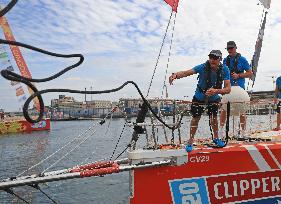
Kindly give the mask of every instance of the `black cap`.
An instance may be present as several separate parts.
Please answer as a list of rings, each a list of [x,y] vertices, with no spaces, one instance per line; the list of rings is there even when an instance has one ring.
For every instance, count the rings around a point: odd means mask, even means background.
[[[236,47],[236,43],[233,41],[228,41],[227,44],[227,48],[231,48]]]
[[[222,54],[220,50],[212,50],[208,56],[213,55],[219,57],[223,58],[222,57]]]

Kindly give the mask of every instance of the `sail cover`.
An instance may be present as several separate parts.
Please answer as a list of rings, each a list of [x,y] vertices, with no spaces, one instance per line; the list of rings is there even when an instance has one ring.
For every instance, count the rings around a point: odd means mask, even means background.
[[[254,84],[256,76],[258,64],[260,56],[262,45],[264,33],[266,22],[267,12],[265,12],[265,13],[261,27],[259,31],[258,37],[256,42],[254,55],[253,55],[251,63],[252,70],[253,72],[253,76],[251,78],[252,82],[253,80],[253,84]]]
[[[179,0],[163,0],[172,7],[173,11],[177,12],[177,8],[178,6]]]
[[[268,9],[270,8],[271,0],[260,0],[260,1],[265,8]]]

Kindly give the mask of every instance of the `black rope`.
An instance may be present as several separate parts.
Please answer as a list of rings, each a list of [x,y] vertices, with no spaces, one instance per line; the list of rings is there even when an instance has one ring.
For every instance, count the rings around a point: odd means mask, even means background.
[[[127,145],[127,146],[114,160],[114,161],[118,159],[130,146],[131,148],[131,144]]]
[[[99,91],[85,91],[65,89],[47,89],[39,91],[37,89],[31,82],[44,82],[52,80],[60,76],[70,70],[80,65],[84,60],[83,55],[79,54],[72,54],[68,55],[55,53],[44,50],[33,46],[18,42],[0,39],[0,43],[18,46],[26,48],[35,51],[55,57],[70,58],[76,57],[80,58],[78,62],[49,77],[41,79],[30,79],[19,75],[15,73],[8,70],[2,70],[1,75],[8,80],[21,82],[25,84],[32,89],[34,93],[28,98],[24,104],[23,109],[23,114],[27,121],[34,123],[39,122],[43,118],[44,110],[44,103],[42,98],[42,94],[46,93],[57,92],[62,92],[84,94],[99,94],[110,93],[118,91],[125,87],[129,83],[134,85],[141,97],[144,102],[148,107],[152,113],[162,124],[168,128],[173,130],[179,127],[179,125],[176,127],[171,127],[164,122],[153,110],[149,103],[145,98],[136,83],[132,81],[128,81],[119,87],[114,89]],[[28,109],[30,103],[36,96],[39,100],[40,110],[39,115],[37,119],[33,119],[29,116]],[[16,2],[15,0],[13,5],[11,2],[7,7],[6,11],[12,8],[12,7]],[[162,45],[160,51],[161,51],[164,43],[163,39]],[[166,36],[168,27],[168,26],[167,27],[164,39]],[[157,62],[155,69],[156,69],[158,62],[159,56]],[[171,16],[169,22],[170,24]],[[172,17],[172,11],[171,14]],[[149,94],[149,89],[148,92]]]
[[[79,66],[84,60],[84,59],[83,55],[79,54],[70,54],[68,55],[55,53],[51,52],[32,46],[23,43],[12,41],[11,41],[0,39],[0,43],[18,46],[26,48],[35,51],[52,56],[56,57],[67,58],[79,58],[79,61],[76,63],[63,69],[63,70],[49,77],[41,79],[31,79],[20,75],[6,69],[1,71],[1,75],[5,78],[12,81],[17,81],[25,84],[29,87],[31,88],[34,93],[38,92],[37,88],[30,82],[46,82],[54,79],[62,75],[68,71],[74,68]],[[44,109],[44,103],[41,94],[40,94],[35,97],[37,97],[39,101],[40,107],[39,115],[37,119],[32,119],[29,115],[28,111],[29,103],[25,103],[23,110],[24,117],[25,117],[28,122],[34,123],[38,122],[43,119]]]
[[[15,73],[8,70],[2,70],[1,75],[8,80],[21,82],[25,84],[32,89],[34,93],[28,98],[24,104],[23,109],[23,114],[27,121],[34,123],[39,122],[43,118],[44,110],[44,103],[41,95],[45,93],[58,92],[76,93],[81,94],[99,94],[110,93],[118,91],[125,87],[129,83],[134,85],[141,97],[144,102],[148,107],[154,116],[164,125],[168,128],[173,130],[178,127],[171,127],[164,122],[153,110],[149,103],[145,98],[136,83],[132,81],[128,81],[119,87],[114,89],[99,91],[85,91],[65,89],[47,89],[39,91],[37,89],[31,82],[44,82],[52,80],[60,76],[70,70],[80,65],[84,60],[83,55],[79,54],[72,54],[68,55],[55,53],[44,50],[33,46],[18,42],[0,39],[0,43],[18,46],[26,48],[35,51],[52,56],[56,57],[69,58],[78,57],[79,61],[76,63],[49,77],[41,79],[30,79],[19,75]],[[29,116],[28,109],[30,103],[36,96],[39,100],[40,110],[39,115],[37,119],[33,119]],[[8,4],[6,11],[10,10],[16,3],[14,0],[13,3]],[[162,51],[164,40],[163,40],[161,48]],[[167,27],[165,37],[167,32],[168,26]],[[171,14],[172,17],[172,11]],[[158,59],[159,61],[159,56]]]
[[[18,0],[11,0],[7,6],[3,8],[0,12],[0,17],[4,16],[4,15],[14,7]]]
[[[228,143],[229,137],[229,130],[230,116],[230,111],[231,105],[230,107],[230,103],[228,100],[227,107],[227,113],[226,128],[226,134],[225,143],[225,147]]]
[[[212,126],[211,120],[214,120],[213,119],[212,117],[211,119],[211,114],[207,114],[209,115],[209,127],[212,139],[213,141],[214,137]],[[214,121],[212,121],[212,122],[213,122]]]
[[[33,184],[31,185],[30,186],[38,190],[43,194],[50,200],[55,204],[59,204],[54,200],[47,194],[42,190],[38,184]]]
[[[119,143],[125,129],[127,122],[126,120],[125,122],[121,132],[117,142],[114,149],[112,154],[110,158],[110,162],[111,161],[114,155]]]
[[[17,194],[15,193],[14,192],[12,189],[6,189],[3,191],[5,191],[10,194],[16,197],[20,200],[28,204],[30,203],[23,198]]]

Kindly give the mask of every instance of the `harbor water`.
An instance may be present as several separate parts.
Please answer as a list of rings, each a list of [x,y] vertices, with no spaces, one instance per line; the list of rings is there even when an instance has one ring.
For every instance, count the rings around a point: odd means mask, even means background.
[[[78,165],[101,160],[105,158],[109,159],[112,154],[125,123],[125,119],[113,119],[101,126],[98,120],[78,121],[62,121],[52,122],[50,131],[35,132],[24,134],[9,134],[0,136],[0,180],[24,173],[23,175],[37,174],[44,171],[50,171],[68,168]],[[58,181],[40,185],[42,190],[58,203],[73,203],[122,204],[129,203],[129,172],[124,172],[117,174],[107,175],[103,177],[96,177]],[[26,200],[31,203],[51,203],[51,201],[39,191],[31,187],[27,186],[25,187],[14,188],[14,192]],[[269,116],[248,116],[249,127],[262,129],[274,124],[274,117],[269,119]],[[115,153],[113,159],[124,150],[130,141],[133,129],[126,126]],[[17,203],[23,203],[15,197],[1,190],[0,195],[0,204]],[[208,118],[204,117],[200,122],[200,127],[198,131],[198,135],[203,135],[210,138],[210,132],[208,124]],[[189,132],[189,125],[190,117],[183,117],[181,135],[183,140],[187,140],[187,136]],[[27,170],[58,150],[61,149],[57,154],[28,171]],[[145,135],[139,139],[141,143],[145,143]],[[156,130],[161,136],[162,127]],[[63,148],[67,143],[71,143],[68,147]],[[127,157],[125,152],[120,158]],[[93,127],[94,123],[98,125]],[[160,141],[164,138],[159,138]]]

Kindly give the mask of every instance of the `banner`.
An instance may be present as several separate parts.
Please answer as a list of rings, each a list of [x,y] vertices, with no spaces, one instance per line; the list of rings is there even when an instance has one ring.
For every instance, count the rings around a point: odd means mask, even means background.
[[[253,77],[252,75],[251,79],[253,82],[253,86],[255,81],[257,70],[258,65],[261,52],[262,45],[264,33],[266,22],[267,12],[265,12],[265,15],[262,24],[261,28],[260,28],[258,36],[255,47],[255,51],[251,61],[251,65],[253,73]]]
[[[163,0],[172,7],[173,11],[177,12],[177,8],[178,6],[179,0]]]
[[[17,88],[16,91],[16,96],[19,96],[24,95],[24,91],[22,87],[21,86]]]
[[[14,86],[20,83],[16,81],[11,81],[11,85]]]
[[[18,46],[10,45],[10,48],[15,60],[18,67],[20,71],[21,75],[27,78],[32,78],[31,73],[30,73],[28,68],[22,55]],[[14,37],[7,21],[5,17],[0,17],[0,24],[3,30],[4,34],[6,40],[12,41],[16,41]],[[34,98],[33,101],[38,111],[40,110],[40,107],[39,102],[37,98]],[[28,86],[28,90],[30,94],[31,96],[34,92]]]

